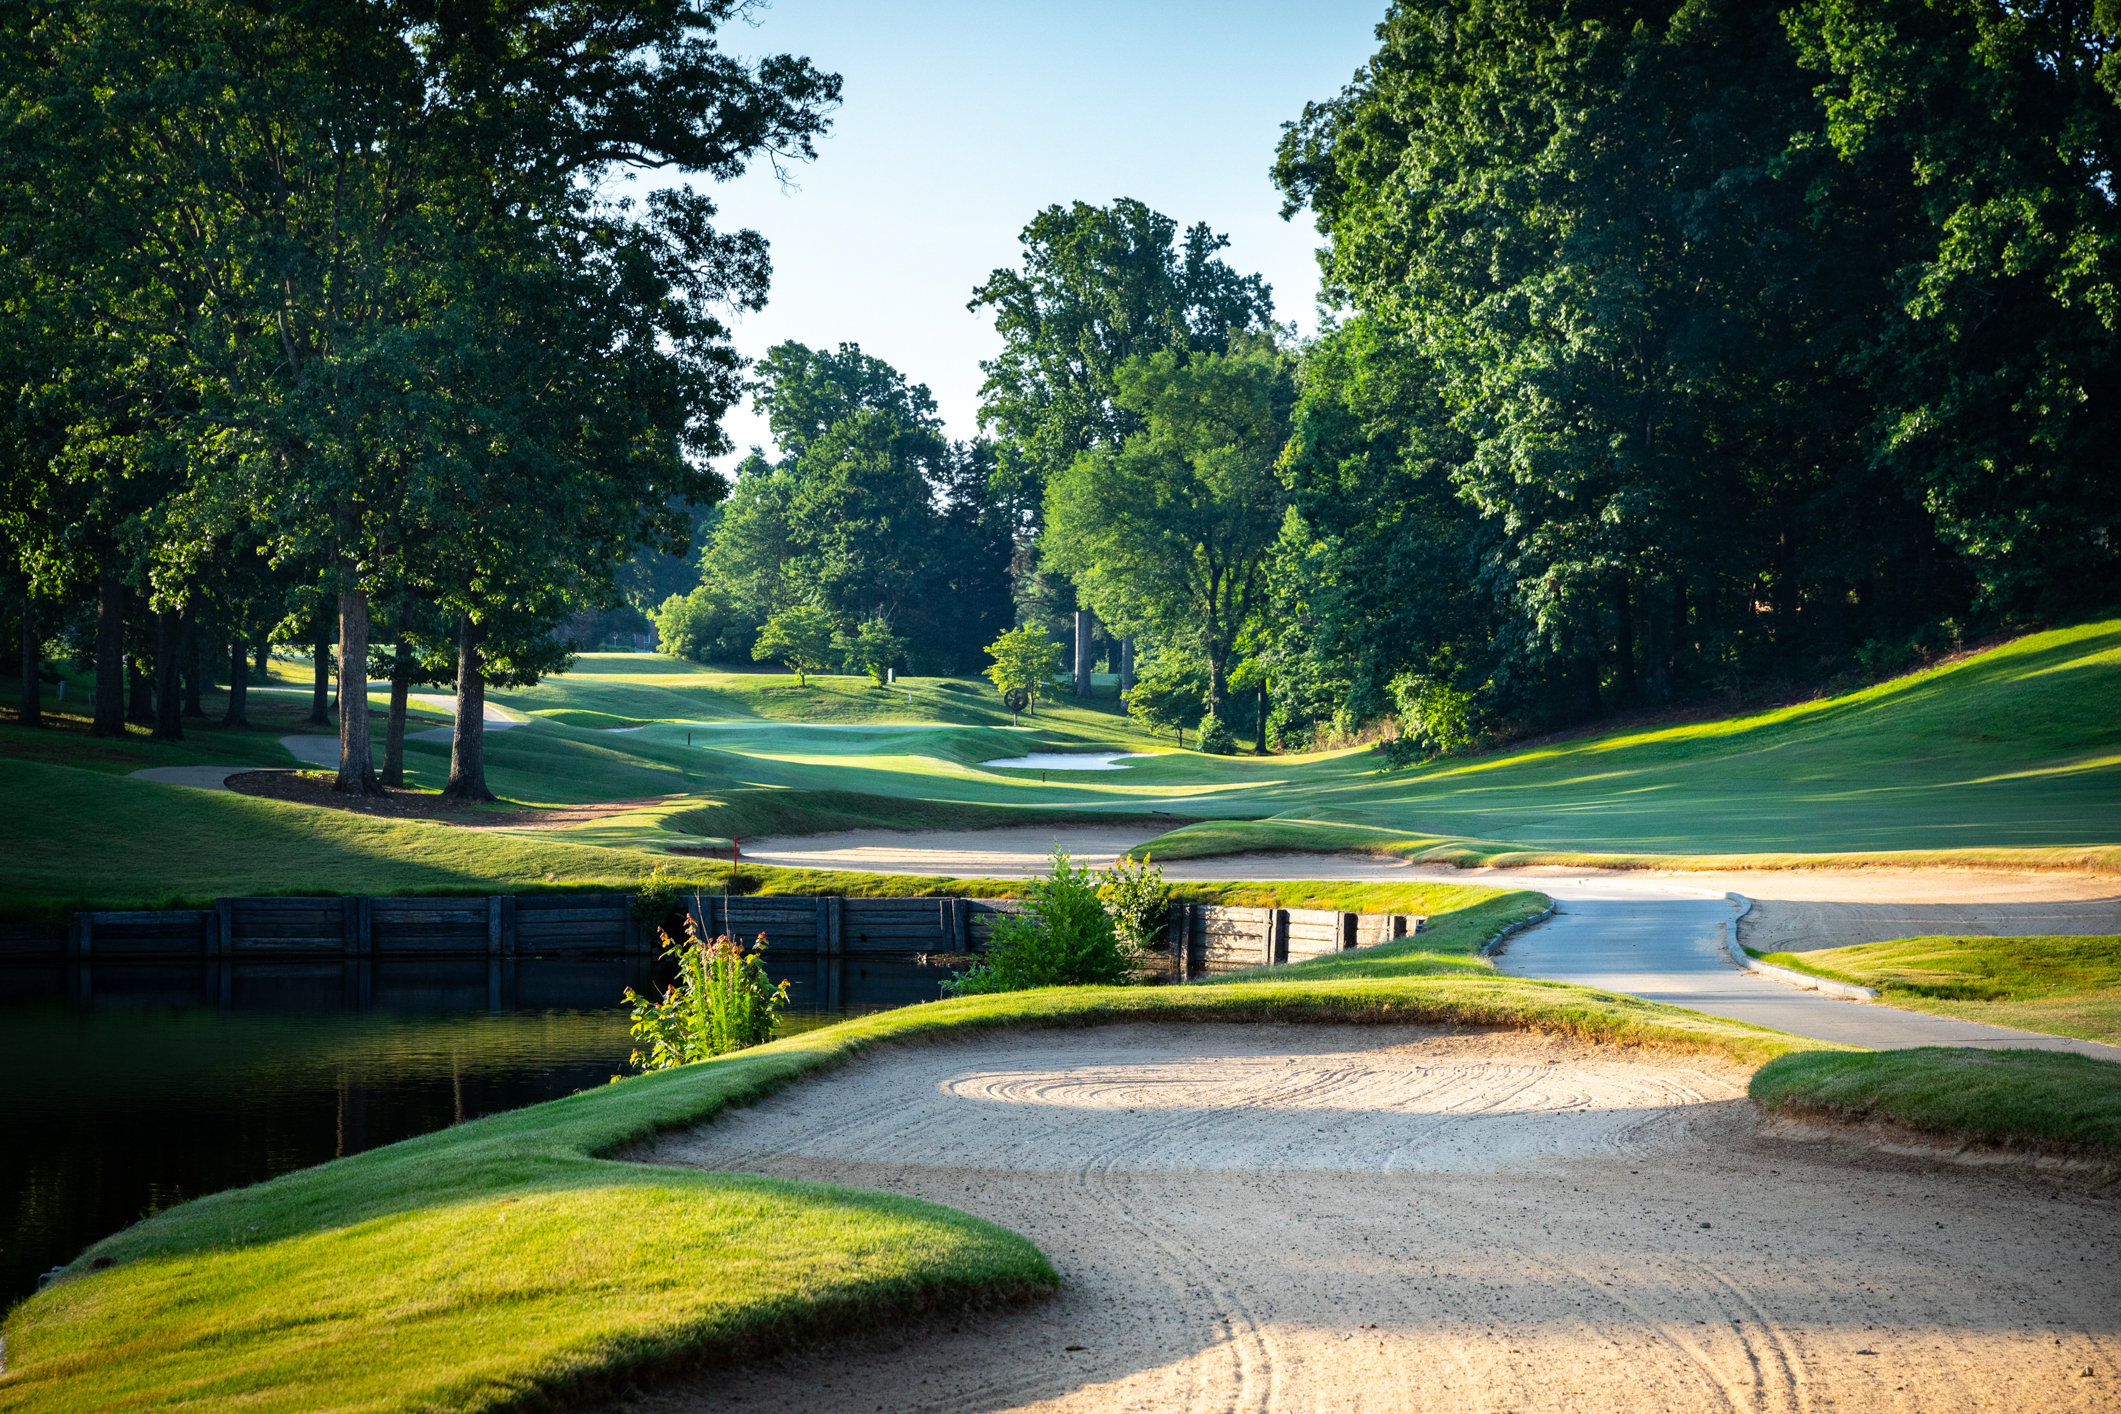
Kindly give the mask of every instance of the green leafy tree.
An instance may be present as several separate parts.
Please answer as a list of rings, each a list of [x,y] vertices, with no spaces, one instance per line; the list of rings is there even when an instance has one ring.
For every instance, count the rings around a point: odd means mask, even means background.
[[[1140,416],[1143,428],[1114,449],[1082,453],[1047,489],[1047,525],[1040,542],[1048,562],[1076,581],[1079,594],[1109,623],[1144,626],[1195,646],[1208,671],[1208,710],[1220,714],[1231,656],[1239,633],[1265,602],[1266,572],[1285,514],[1286,496],[1275,466],[1285,442],[1294,389],[1288,360],[1267,345],[1253,345],[1227,356],[1158,354],[1128,362],[1118,371],[1121,405]]]
[[[1229,242],[1203,223],[1185,228],[1135,199],[1122,199],[1105,208],[1081,202],[1042,210],[1022,231],[1023,268],[996,270],[976,289],[968,308],[992,310],[1004,351],[983,364],[982,423],[993,428],[1006,453],[995,474],[998,492],[1027,529],[1043,515],[1046,483],[1089,448],[1113,446],[1141,426],[1141,413],[1119,398],[1118,370],[1131,359],[1158,353],[1225,352],[1234,334],[1256,334],[1272,328],[1272,291],[1257,275],[1240,276],[1217,255]]]
[[[778,660],[796,674],[798,687],[807,685],[807,673],[825,668],[832,662],[834,630],[830,616],[825,610],[813,605],[799,605],[780,612],[760,627],[752,651],[753,660]]]
[[[885,683],[887,670],[902,660],[906,650],[906,641],[892,633],[889,623],[880,618],[872,618],[861,623],[853,634],[834,634],[833,646],[845,668],[867,672],[878,687]]]
[[[1141,957],[1123,938],[1101,899],[1098,876],[1078,866],[1056,845],[1048,874],[1032,876],[1025,884],[1022,911],[997,917],[989,945],[972,968],[942,985],[949,995],[973,995],[1050,986],[1125,985],[1135,981]]]
[[[1153,732],[1172,731],[1182,739],[1185,730],[1200,721],[1206,710],[1207,674],[1199,660],[1185,651],[1164,651],[1147,661],[1126,698],[1127,713]]]
[[[1041,625],[1029,624],[1003,633],[985,650],[993,661],[984,673],[1005,697],[1012,692],[1022,692],[1026,706],[1033,706],[1049,686],[1059,663],[1062,648]]]
[[[756,634],[755,621],[725,584],[717,581],[700,584],[685,595],[670,595],[652,616],[658,635],[658,652],[703,663],[747,660]]]
[[[1097,898],[1111,918],[1121,944],[1139,956],[1160,950],[1165,940],[1171,897],[1162,870],[1147,853],[1140,860],[1124,854],[1109,868],[1096,874]]]

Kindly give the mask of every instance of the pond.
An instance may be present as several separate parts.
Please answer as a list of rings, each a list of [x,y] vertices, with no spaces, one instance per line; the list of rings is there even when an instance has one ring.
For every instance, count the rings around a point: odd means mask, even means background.
[[[113,1231],[174,1204],[500,1111],[599,1086],[625,1071],[631,1044],[625,1011],[612,1008],[439,1013],[362,1011],[221,1012],[204,1007],[114,1005],[82,1009],[57,1001],[0,1007],[0,1210],[0,1310],[34,1290],[37,1277]],[[812,1013],[789,1018],[791,1033],[840,1019]]]

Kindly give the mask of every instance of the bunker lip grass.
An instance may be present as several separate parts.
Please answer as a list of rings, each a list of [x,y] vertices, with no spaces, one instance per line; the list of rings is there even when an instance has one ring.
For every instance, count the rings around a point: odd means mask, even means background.
[[[2068,1052],[1925,1047],[1881,1052],[1791,1051],[1762,1065],[1749,1084],[1749,1096],[1766,1114],[1850,1124],[1882,1121],[1937,1140],[2095,1161],[2105,1167],[2109,1178],[2121,1176],[2121,1065]]]

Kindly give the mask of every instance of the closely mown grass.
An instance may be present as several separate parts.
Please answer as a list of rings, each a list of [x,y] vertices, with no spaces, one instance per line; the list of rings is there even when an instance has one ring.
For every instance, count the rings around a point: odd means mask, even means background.
[[[50,1411],[111,1407],[485,1409],[529,1404],[609,1386],[650,1370],[751,1354],[923,1306],[1026,1294],[1051,1287],[1052,1269],[1023,1239],[945,1208],[850,1190],[623,1163],[595,1157],[760,1097],[877,1044],[1010,1028],[1213,1021],[1362,1021],[1526,1028],[1614,1042],[1708,1051],[1752,1063],[1812,1044],[1778,1033],[1584,988],[1483,974],[1378,980],[1300,979],[1164,988],[1067,988],[957,999],[875,1014],[750,1050],[483,1120],[168,1210],[98,1244],[70,1267],[69,1279],[19,1305],[6,1321],[8,1371],[0,1377],[0,1409]]]
[[[1147,837],[1178,822],[1171,816],[1128,816],[1106,811],[1055,810],[1032,805],[995,805],[862,794],[857,792],[766,788],[730,792],[692,804],[663,818],[664,829],[725,841],[733,837],[796,836],[865,828],[901,831],[959,831],[1038,827],[1137,827]]]
[[[2121,1163],[2121,1066],[2066,1051],[1919,1048],[1865,1053],[1791,1053],[1770,1061],[1755,1073],[1748,1093],[1768,1112],[1845,1121],[1887,1121],[1949,1140],[2031,1148]]]
[[[1793,953],[1758,954],[1763,960],[1832,979],[1878,988],[1892,1005],[1970,1020],[2121,1045],[2121,936],[1931,936]]]

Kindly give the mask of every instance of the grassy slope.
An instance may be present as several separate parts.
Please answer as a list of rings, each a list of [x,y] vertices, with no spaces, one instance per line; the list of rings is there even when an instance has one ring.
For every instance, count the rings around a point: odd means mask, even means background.
[[[1769,961],[1838,980],[1879,988],[1892,1005],[1964,1019],[2121,1045],[2121,936],[1962,937],[1941,936],[1906,939],[1837,948],[1763,955]]]
[[[1750,1097],[1767,1110],[1847,1121],[1886,1120],[1951,1139],[2073,1153],[2121,1165],[2121,1066],[2068,1052],[1921,1048],[1881,1052],[1788,1054],[1759,1068],[1750,1085]]]
[[[2059,850],[2121,869],[2115,826],[2121,819],[2121,713],[2121,622],[2110,621],[2028,636],[1987,653],[1832,699],[1722,720],[1622,732],[1436,765],[1387,777],[1355,774],[1352,762],[1308,776],[1304,795],[1258,825],[1226,823],[1195,827],[1156,845],[1168,858],[1251,847],[1357,847],[1491,859],[1524,853],[1659,856],[1911,851],[1929,854],[2009,848]]]
[[[76,1261],[71,1279],[21,1304],[7,1320],[9,1372],[0,1378],[0,1410],[160,1407],[191,1401],[256,1409],[498,1407],[683,1361],[727,1358],[929,1302],[1034,1290],[1053,1280],[1042,1258],[1020,1239],[945,1209],[876,1195],[619,1163],[593,1156],[756,1098],[876,1043],[998,1027],[1076,1025],[1128,1020],[1392,1020],[1540,1028],[1630,1043],[1710,1050],[1756,1062],[1811,1043],[1661,1005],[1481,971],[1366,981],[1328,976],[1180,988],[1060,989],[941,1002],[865,1017],[750,1051],[487,1119],[172,1209],[110,1238]]]
[[[259,844],[267,816],[196,796],[85,802],[75,775],[33,776],[22,764],[0,763],[16,806],[0,833],[8,849],[0,896],[197,896],[224,886],[282,891],[310,877],[307,843],[334,839],[316,888],[366,891],[636,877],[654,850],[720,845],[729,834],[894,823],[981,829],[1019,810],[1039,824],[1092,812],[1220,817],[1153,841],[1162,859],[1251,848],[1364,848],[1470,861],[1545,858],[1772,865],[1843,851],[1904,862],[1989,862],[2121,870],[2121,714],[2121,622],[2034,635],[1975,658],[1836,699],[1732,719],[1608,735],[1383,776],[1366,753],[1224,759],[1162,750],[1119,771],[1062,775],[986,768],[980,762],[1033,749],[1152,748],[1107,702],[1058,705],[1018,732],[974,685],[915,680],[913,706],[851,678],[828,678],[801,694],[781,675],[733,673],[639,655],[585,655],[577,671],[506,699],[519,711],[597,712],[656,724],[616,733],[545,719],[488,737],[490,781],[502,795],[532,804],[638,799],[639,809],[572,829],[486,842],[425,836],[411,853],[380,823],[271,821],[292,835],[287,849]],[[171,744],[0,728],[0,757],[66,759],[98,773],[212,760],[285,761],[275,737],[299,722],[300,694],[257,694],[268,725]],[[407,744],[414,783],[436,785],[446,769],[446,742]]]

